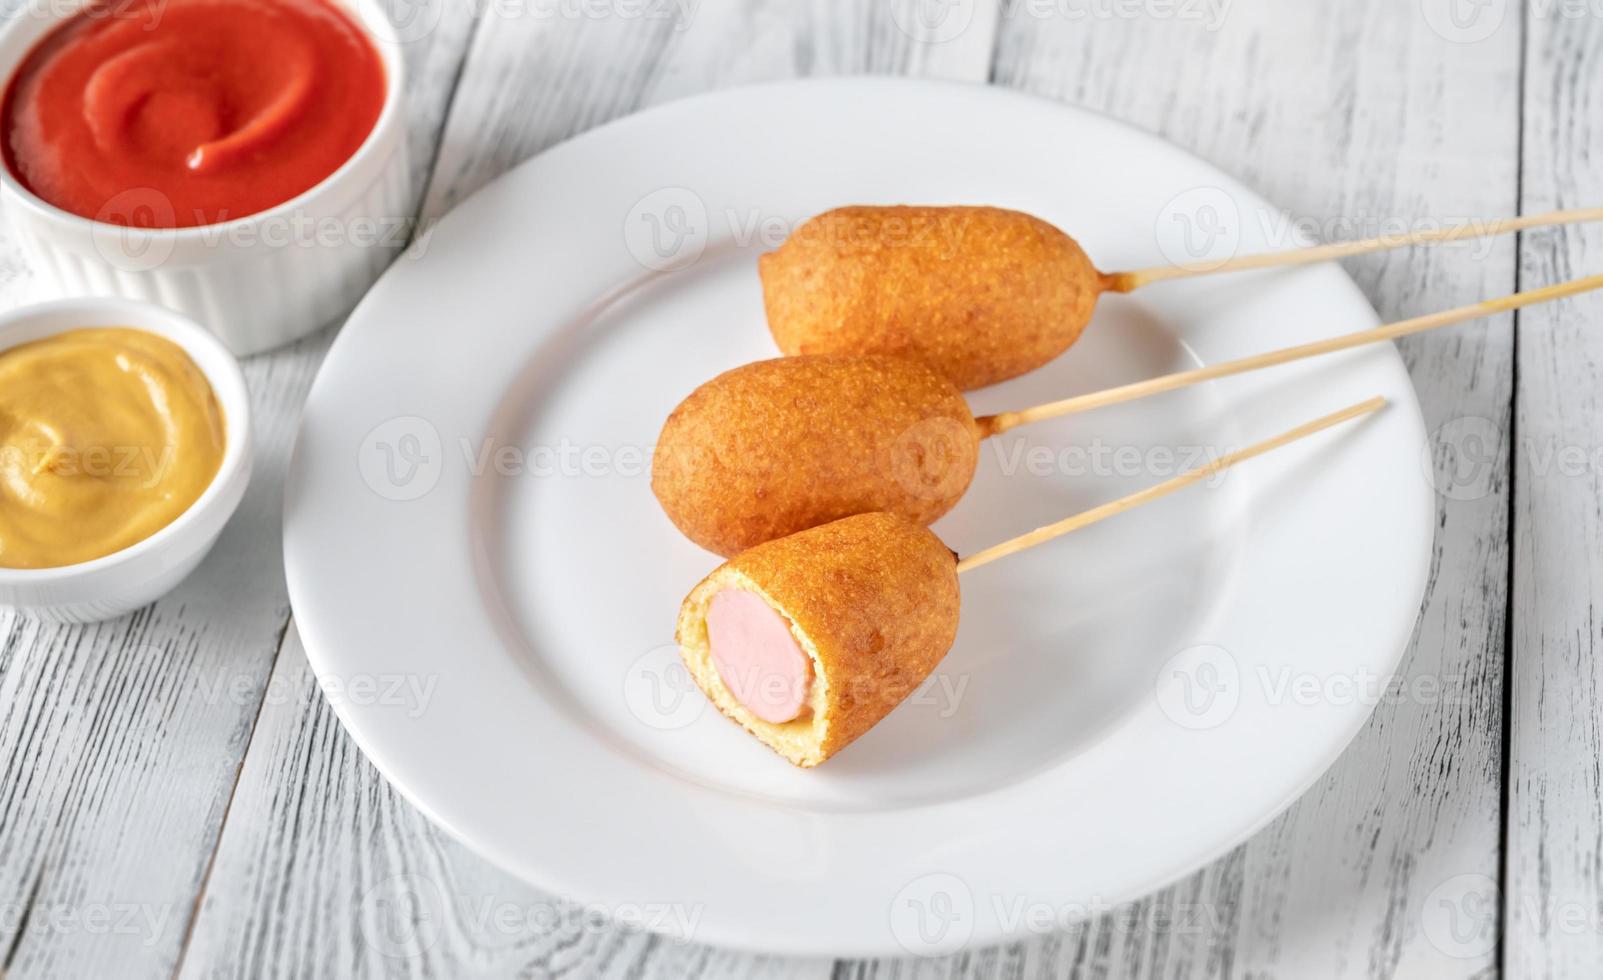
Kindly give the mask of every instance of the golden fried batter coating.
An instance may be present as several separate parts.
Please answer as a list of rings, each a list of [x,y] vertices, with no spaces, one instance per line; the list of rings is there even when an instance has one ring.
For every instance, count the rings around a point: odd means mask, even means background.
[[[677,407],[664,425],[653,457],[652,488],[670,519],[692,541],[723,556],[733,555],[755,545],[854,514],[884,510],[924,525],[946,513],[966,491],[978,463],[979,429],[960,391],[919,362],[888,356],[818,355],[760,361],[727,372],[701,386]]]
[[[828,211],[804,223],[775,251],[758,260],[769,327],[780,349],[786,354],[883,353],[919,356],[961,389],[970,390],[1021,375],[1053,359],[1075,342],[1090,318],[1104,280],[1074,240],[1050,224],[1023,213],[990,207],[852,207]]]
[[[892,514],[866,513],[833,522],[750,548],[716,569],[689,594],[681,608],[676,635],[686,667],[706,694],[725,714],[796,765],[810,768],[829,758],[883,719],[929,675],[956,639],[961,602],[954,554],[928,529]],[[705,617],[712,597],[727,587],[752,591],[788,620],[794,637],[813,664],[812,710],[790,722],[771,724],[753,716],[724,685],[712,661]]]

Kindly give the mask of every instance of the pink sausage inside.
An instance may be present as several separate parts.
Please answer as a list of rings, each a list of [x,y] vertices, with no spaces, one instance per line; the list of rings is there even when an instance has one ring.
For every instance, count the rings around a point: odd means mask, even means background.
[[[720,677],[739,702],[757,717],[775,725],[796,719],[806,702],[810,679],[810,662],[791,633],[785,620],[757,595],[740,589],[723,589],[712,598],[706,617],[712,658]]]

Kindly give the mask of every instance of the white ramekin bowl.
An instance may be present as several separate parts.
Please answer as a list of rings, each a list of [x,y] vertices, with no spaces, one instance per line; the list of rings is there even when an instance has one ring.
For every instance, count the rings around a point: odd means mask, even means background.
[[[200,227],[146,230],[80,217],[46,203],[22,186],[6,166],[0,166],[0,204],[48,294],[114,296],[155,302],[184,313],[213,330],[237,356],[268,350],[304,336],[349,311],[402,247],[412,231],[409,170],[402,109],[404,78],[401,52],[394,29],[377,0],[337,0],[351,11],[381,55],[386,71],[386,99],[373,130],[355,154],[335,172],[304,193],[272,209],[232,221]],[[0,35],[0,73],[6,85],[31,48],[47,31],[95,0],[66,0],[22,12]],[[172,206],[158,191],[137,187],[115,197],[101,212],[107,217]]]
[[[9,606],[39,617],[58,621],[83,622],[112,618],[155,600],[188,575],[207,553],[243,497],[251,470],[250,406],[244,379],[236,359],[212,334],[181,314],[142,302],[112,298],[89,298],[42,303],[0,314],[0,350],[76,328],[124,326],[145,330],[169,339],[185,350],[207,378],[224,414],[226,439],[223,459],[213,481],[184,513],[149,537],[104,557],[71,565],[40,569],[0,568],[0,606]]]

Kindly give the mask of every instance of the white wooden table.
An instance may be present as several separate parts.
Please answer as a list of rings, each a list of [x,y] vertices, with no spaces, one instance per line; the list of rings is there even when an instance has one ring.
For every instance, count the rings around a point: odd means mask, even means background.
[[[1215,864],[1137,905],[1066,932],[935,961],[775,961],[656,939],[529,889],[451,842],[388,787],[345,735],[311,678],[286,599],[279,544],[282,474],[299,406],[333,331],[246,363],[258,424],[257,477],[241,510],[202,569],[163,601],[116,622],[63,629],[0,613],[0,977],[294,976],[745,977],[1603,977],[1603,840],[1598,599],[1603,598],[1603,413],[1603,300],[1590,298],[1410,340],[1402,348],[1437,441],[1440,495],[1432,581],[1404,672],[1404,696],[1387,699],[1347,753],[1287,814]],[[421,217],[433,219],[505,169],[569,136],[647,105],[725,86],[792,76],[868,72],[940,76],[1014,87],[1104,111],[1154,131],[1245,179],[1327,239],[1603,201],[1603,3],[1500,0],[390,0],[409,30],[411,128]],[[1383,316],[1392,319],[1603,268],[1603,229],[1574,228],[1483,244],[1368,257],[1350,268]],[[34,291],[27,266],[0,240],[0,289],[15,303]]]

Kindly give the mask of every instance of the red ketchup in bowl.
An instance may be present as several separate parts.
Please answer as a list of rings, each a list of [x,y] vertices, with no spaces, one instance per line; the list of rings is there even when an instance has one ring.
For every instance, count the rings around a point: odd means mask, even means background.
[[[5,164],[28,190],[51,205],[87,218],[143,227],[191,227],[242,218],[288,201],[322,181],[353,156],[372,130],[384,105],[387,81],[381,56],[355,19],[329,0],[169,0],[155,8],[92,4],[51,30],[24,59],[8,84],[0,117]]]

